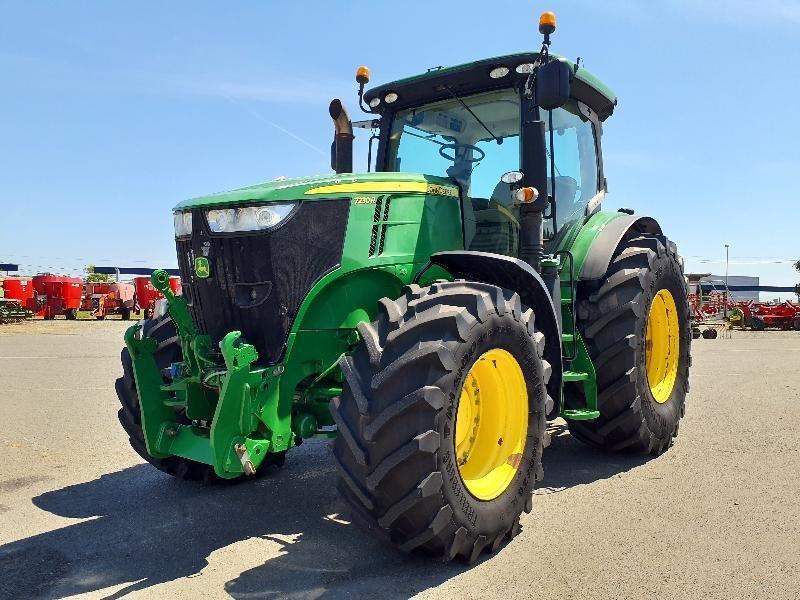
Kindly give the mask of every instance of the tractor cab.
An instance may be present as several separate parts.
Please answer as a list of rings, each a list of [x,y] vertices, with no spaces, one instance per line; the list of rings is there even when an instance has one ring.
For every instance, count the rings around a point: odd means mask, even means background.
[[[612,92],[584,68],[558,57],[550,57],[566,66],[572,82],[568,100],[548,111],[538,105],[532,74],[540,53],[522,53],[492,58],[445,69],[433,69],[424,74],[383,85],[363,93],[368,110],[381,116],[361,123],[378,130],[379,145],[374,169],[387,172],[415,172],[449,178],[461,189],[465,249],[519,256],[520,247],[520,206],[526,202],[524,188],[534,186],[547,202],[543,230],[545,241],[553,241],[559,233],[598,210],[605,190],[600,149],[601,123],[612,114],[617,99]],[[541,135],[532,125],[536,120],[545,123],[545,153],[535,138]],[[546,165],[546,182],[536,181],[535,173]]]

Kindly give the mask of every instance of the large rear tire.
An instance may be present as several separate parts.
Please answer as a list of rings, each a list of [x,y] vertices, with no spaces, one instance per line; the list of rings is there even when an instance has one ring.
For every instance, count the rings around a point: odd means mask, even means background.
[[[535,329],[533,310],[522,305],[516,293],[483,283],[458,281],[437,283],[429,287],[409,286],[398,300],[381,299],[378,320],[358,327],[363,341],[353,354],[340,362],[345,379],[342,397],[331,400],[331,412],[340,432],[333,446],[339,472],[339,490],[353,509],[354,516],[404,551],[417,551],[449,560],[460,557],[472,562],[485,550],[493,551],[520,531],[519,514],[531,511],[534,481],[542,475],[541,459],[545,429],[546,385],[551,368],[542,358],[545,336]]]
[[[155,458],[148,454],[142,429],[138,394],[132,367],[132,362],[128,349],[124,348],[121,353],[123,376],[116,380],[115,388],[121,405],[118,415],[119,420],[129,437],[130,444],[139,456],[159,470],[179,479],[202,481],[208,483],[224,481],[217,477],[211,466],[178,457],[171,457],[163,459]],[[171,363],[181,361],[182,351],[174,324],[168,315],[145,321],[141,334],[156,339],[158,345],[154,357],[160,370],[167,369]],[[182,408],[176,408],[176,418],[178,422],[189,423]]]
[[[669,448],[678,432],[679,422],[685,413],[685,398],[689,388],[690,347],[692,335],[683,265],[674,244],[661,235],[643,235],[621,242],[599,288],[591,292],[578,306],[578,324],[597,372],[599,418],[593,421],[568,421],[570,432],[576,438],[594,447],[615,451],[620,450],[641,454],[660,454]],[[579,408],[586,405],[581,389],[573,383],[564,388],[567,408]]]

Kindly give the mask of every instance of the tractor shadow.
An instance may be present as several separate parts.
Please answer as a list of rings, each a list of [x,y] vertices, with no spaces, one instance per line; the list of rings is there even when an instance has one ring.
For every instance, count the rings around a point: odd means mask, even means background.
[[[32,500],[37,508],[62,517],[89,519],[0,546],[0,598],[61,598],[127,584],[106,598],[116,598],[166,582],[199,575],[205,568],[224,573],[224,591],[233,597],[336,597],[356,594],[360,597],[407,597],[441,583],[466,569],[465,565],[446,565],[402,554],[349,522],[348,511],[336,492],[335,470],[327,441],[311,441],[290,453],[285,470],[271,469],[264,477],[241,484],[209,486],[176,481],[143,463],[90,481],[39,495]],[[390,586],[380,580],[392,579]],[[207,590],[211,596],[220,590]]]
[[[576,486],[590,484],[597,481],[613,477],[645,464],[655,457],[606,452],[591,448],[571,436],[565,422],[559,420],[550,424],[548,430],[552,439],[550,446],[543,453],[544,480],[537,484],[538,494],[556,493]]]
[[[63,517],[89,519],[0,546],[0,599],[26,597],[60,598],[124,585],[106,598],[116,598],[166,582],[197,576],[208,567],[225,573],[224,591],[233,597],[288,598],[357,596],[363,598],[406,598],[437,585],[471,568],[461,563],[445,564],[403,554],[349,522],[349,512],[335,490],[335,471],[327,442],[311,441],[291,453],[285,470],[273,470],[262,478],[239,485],[206,486],[178,482],[143,463],[87,482],[45,493],[32,499],[37,508]],[[552,446],[545,452],[545,476],[540,493],[550,493],[614,476],[646,462],[644,458],[601,454],[586,448],[555,426]]]

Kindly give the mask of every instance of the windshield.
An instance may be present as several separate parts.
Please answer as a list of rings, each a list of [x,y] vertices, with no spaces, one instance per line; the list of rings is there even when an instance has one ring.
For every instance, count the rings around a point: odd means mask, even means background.
[[[454,98],[397,112],[390,134],[387,170],[414,172],[453,178],[469,196],[491,199],[503,173],[519,168],[520,100],[517,90],[509,89],[463,97],[460,101]],[[507,205],[511,199],[503,197],[502,202]]]
[[[501,175],[520,168],[520,97],[514,88],[444,100],[397,112],[392,123],[387,156],[387,170],[413,172],[450,178],[460,185],[465,249],[519,256],[519,220],[518,207],[514,206],[510,186],[501,182]]]

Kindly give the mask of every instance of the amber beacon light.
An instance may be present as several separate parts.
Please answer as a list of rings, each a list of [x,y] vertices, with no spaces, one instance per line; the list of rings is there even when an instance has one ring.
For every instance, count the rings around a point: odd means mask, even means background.
[[[368,67],[364,66],[360,66],[357,70],[356,75],[356,82],[363,85],[368,83],[370,78],[370,72]]]
[[[556,17],[554,13],[549,11],[545,11],[547,12],[542,13],[539,19],[539,33],[546,35],[552,34],[556,28]]]

